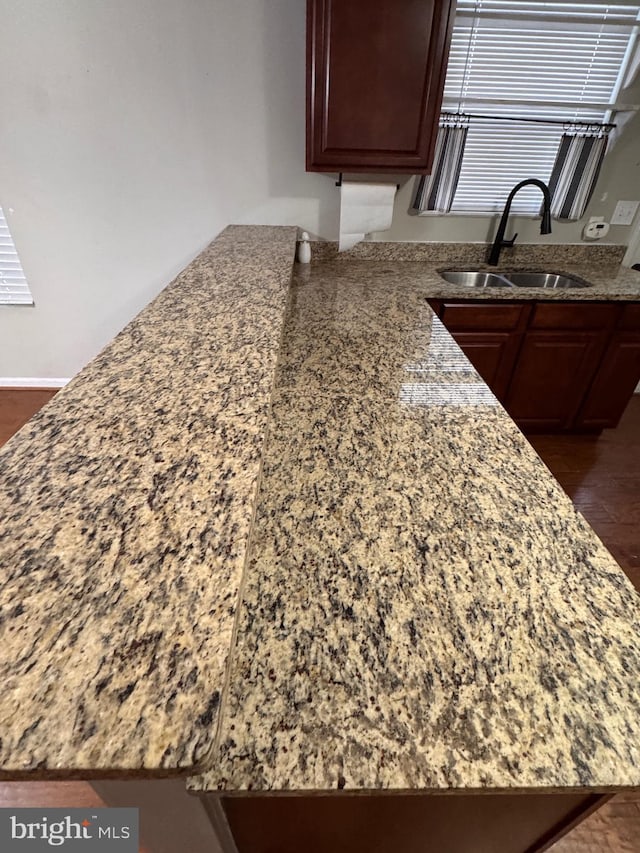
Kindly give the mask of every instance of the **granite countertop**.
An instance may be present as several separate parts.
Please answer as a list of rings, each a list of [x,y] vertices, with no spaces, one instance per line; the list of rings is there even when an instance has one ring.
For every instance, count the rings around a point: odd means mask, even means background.
[[[3,777],[171,772],[199,766],[212,747],[255,499],[272,386],[290,284],[296,228],[228,228],[95,359],[0,451],[0,568],[0,773]]]
[[[313,243],[313,259],[321,263],[326,274],[355,280],[363,276],[392,281],[401,276],[402,281],[423,287],[430,298],[453,298],[491,300],[530,300],[597,301],[601,300],[632,301],[640,300],[640,272],[620,265],[626,247],[609,244],[519,244],[503,250],[498,266],[489,266],[486,262],[488,251],[486,244],[426,243],[395,243],[365,242],[342,254],[337,254],[337,243]],[[484,270],[497,273],[521,270],[560,273],[576,277],[590,285],[584,288],[550,289],[514,287],[504,288],[474,288],[453,285],[445,281],[438,272],[449,269],[466,270]]]
[[[434,292],[434,273],[416,263],[337,260],[298,268],[275,387],[273,409],[235,652],[211,770],[189,781],[194,790],[220,791],[433,790],[494,790],[614,789],[640,785],[640,600],[633,587],[426,304]]]
[[[233,228],[227,230],[1,451],[0,642],[0,772],[4,777],[191,773],[190,788],[210,791],[621,788],[640,785],[640,604],[635,590],[430,310],[425,297],[438,295],[435,269],[453,262],[450,248],[421,261],[331,261],[298,268],[289,294],[295,230],[291,228]],[[616,278],[609,259],[601,262],[601,293]],[[612,298],[635,298],[615,284]]]

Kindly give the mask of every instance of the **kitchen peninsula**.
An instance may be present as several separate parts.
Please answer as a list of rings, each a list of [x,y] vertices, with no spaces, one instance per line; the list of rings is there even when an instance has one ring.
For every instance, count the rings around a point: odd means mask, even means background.
[[[334,261],[297,269],[290,290],[295,228],[229,228],[1,452],[3,693],[0,703],[0,764],[4,778],[181,774],[214,812],[222,804],[240,852],[280,839],[281,849],[338,850],[373,831],[382,850],[465,849],[461,831],[510,852],[536,848],[597,804],[602,793],[640,786],[640,603],[632,586],[471,366],[426,302],[431,297],[461,294],[436,275],[445,260]],[[640,300],[640,275],[589,266],[593,287],[570,298]]]

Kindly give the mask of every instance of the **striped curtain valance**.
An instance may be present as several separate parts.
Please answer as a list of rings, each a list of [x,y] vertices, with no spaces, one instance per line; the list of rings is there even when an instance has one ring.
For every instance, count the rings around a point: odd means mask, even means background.
[[[431,175],[419,177],[412,209],[420,213],[430,211],[445,213],[450,211],[459,179],[468,130],[468,126],[443,123],[439,128],[436,144],[434,162]]]
[[[557,219],[574,221],[580,219],[583,215],[595,188],[607,145],[607,135],[598,134],[563,133],[549,183],[552,216]]]

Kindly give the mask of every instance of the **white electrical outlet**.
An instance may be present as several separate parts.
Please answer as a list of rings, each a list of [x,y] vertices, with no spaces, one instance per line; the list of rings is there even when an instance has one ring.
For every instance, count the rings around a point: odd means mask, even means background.
[[[607,235],[609,231],[609,223],[604,222],[604,217],[599,216],[597,217],[590,217],[588,224],[585,227],[582,235],[584,240],[597,240],[601,239]]]
[[[619,200],[616,206],[611,221],[611,225],[631,225],[632,223],[640,203],[639,201],[627,201]]]

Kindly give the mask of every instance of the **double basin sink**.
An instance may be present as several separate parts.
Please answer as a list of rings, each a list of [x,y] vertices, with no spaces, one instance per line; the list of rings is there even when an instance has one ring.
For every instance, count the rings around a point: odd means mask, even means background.
[[[473,288],[512,288],[510,287],[553,289],[584,288],[592,285],[574,277],[556,273],[532,272],[513,272],[497,273],[482,271],[468,271],[446,270],[439,273],[442,278],[452,284]]]

